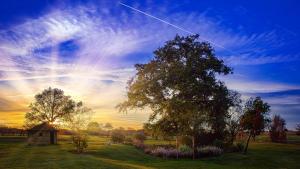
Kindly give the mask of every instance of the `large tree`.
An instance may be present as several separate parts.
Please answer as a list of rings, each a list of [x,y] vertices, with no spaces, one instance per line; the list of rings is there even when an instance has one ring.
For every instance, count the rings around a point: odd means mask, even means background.
[[[64,91],[56,88],[48,88],[41,92],[36,95],[35,94],[35,98],[34,102],[29,105],[30,111],[26,113],[25,117],[26,119],[26,125],[29,127],[36,124],[43,122],[47,122],[51,124],[69,120],[75,112],[75,109],[79,103],[77,103],[70,98],[72,97],[64,95]]]
[[[216,74],[225,75],[231,73],[231,69],[215,56],[214,51],[208,43],[198,41],[198,35],[184,37],[176,36],[174,40],[169,41],[162,47],[154,51],[154,58],[149,62],[145,64],[135,64],[137,72],[135,77],[128,82],[127,100],[118,105],[120,111],[127,111],[128,109],[150,107],[152,111],[149,121],[154,123],[161,122],[160,119],[168,119],[172,123],[174,127],[180,126],[180,130],[175,130],[185,135],[190,135],[193,140],[193,147],[195,150],[195,136],[201,131],[209,128],[215,132],[224,127],[227,110],[230,105],[229,91],[223,83],[216,79]]]
[[[246,103],[244,109],[244,113],[241,117],[241,119],[240,123],[243,130],[248,133],[248,137],[244,151],[244,153],[246,153],[248,149],[248,145],[251,137],[254,138],[262,132],[270,121],[269,117],[268,119],[268,114],[270,110],[270,106],[266,103],[259,97],[254,98],[249,98]]]

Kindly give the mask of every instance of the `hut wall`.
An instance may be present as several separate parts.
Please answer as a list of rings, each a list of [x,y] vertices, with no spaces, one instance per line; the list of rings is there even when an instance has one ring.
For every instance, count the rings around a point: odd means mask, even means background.
[[[50,144],[50,132],[48,131],[40,131],[32,132],[32,131],[28,133],[28,144],[33,145],[46,145]]]

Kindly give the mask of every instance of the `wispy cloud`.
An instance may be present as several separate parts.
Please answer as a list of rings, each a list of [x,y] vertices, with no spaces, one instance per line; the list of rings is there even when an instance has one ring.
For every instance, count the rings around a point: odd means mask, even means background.
[[[148,8],[136,8],[163,20],[162,22],[125,8],[117,3],[113,4],[80,5],[66,8],[55,8],[45,15],[32,19],[28,18],[25,22],[0,31],[0,99],[6,99],[1,104],[11,108],[15,107],[12,103],[16,103],[20,105],[15,111],[26,109],[26,107],[33,98],[34,94],[50,86],[64,89],[66,93],[86,102],[97,111],[96,118],[103,117],[103,113],[111,118],[120,116],[113,107],[124,98],[126,87],[126,82],[135,72],[132,65],[137,61],[130,60],[140,54],[151,56],[152,51],[177,34],[184,35],[194,32],[199,33],[202,38],[212,43],[216,48],[216,52],[227,62],[233,65],[254,64],[262,64],[266,63],[298,60],[299,56],[278,56],[268,55],[268,50],[283,45],[277,42],[278,36],[276,32],[272,30],[266,32],[250,34],[242,31],[238,32],[224,26],[221,21],[207,16],[205,12],[201,13],[194,12],[188,13],[179,12],[179,13],[170,12],[167,7],[163,6],[158,9]],[[248,82],[243,83],[232,80],[228,84],[231,88],[241,91],[251,91],[255,92],[272,90],[293,89],[298,87],[281,84],[273,84],[261,82]],[[62,55],[62,44],[70,41],[75,48],[67,48],[63,51],[69,53]],[[146,114],[134,120],[132,116],[128,117],[132,121],[141,124],[141,120],[146,120]],[[189,29],[184,33],[177,27]],[[121,63],[124,59],[128,60],[127,64]],[[263,48],[267,44],[269,49]],[[0,112],[5,110],[0,108]]]
[[[300,61],[300,55],[283,55],[281,56],[277,55],[273,56],[263,55],[265,54],[260,55],[256,54],[248,53],[246,54],[242,54],[234,56],[227,56],[221,57],[226,63],[234,66],[237,65],[259,65],[271,63],[280,63],[296,61]]]

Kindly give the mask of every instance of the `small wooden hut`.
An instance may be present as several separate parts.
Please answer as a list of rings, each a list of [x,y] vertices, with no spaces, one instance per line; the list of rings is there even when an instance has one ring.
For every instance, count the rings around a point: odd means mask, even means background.
[[[28,137],[27,141],[29,145],[42,145],[57,144],[57,129],[53,126],[48,123],[44,122],[45,123],[42,123],[33,127],[32,128],[27,130]]]

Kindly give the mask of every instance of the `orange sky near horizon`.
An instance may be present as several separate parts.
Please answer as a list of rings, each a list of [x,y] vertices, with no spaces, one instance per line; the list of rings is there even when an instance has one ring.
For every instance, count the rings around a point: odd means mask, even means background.
[[[81,100],[88,107],[92,108],[94,112],[91,120],[100,123],[106,123],[108,122],[112,124],[114,128],[120,127],[129,128],[127,127],[138,129],[142,128],[143,123],[147,121],[149,114],[146,110],[137,110],[127,113],[117,112],[119,111],[114,107],[123,100],[119,97],[113,96],[113,90],[107,90],[106,94],[102,93],[101,95],[95,94],[91,94],[84,96],[79,91],[71,93],[70,90],[66,90],[65,95],[70,95],[73,99],[77,101]],[[28,105],[34,101],[33,95],[19,95],[15,94],[15,95],[6,96],[0,95],[1,103],[2,106],[0,110],[0,123],[12,127],[16,127],[20,128],[24,125],[25,117],[25,113],[29,111]],[[120,87],[118,92],[123,91]],[[38,91],[35,92],[39,94],[42,90]],[[116,88],[112,89],[116,92],[117,90]],[[121,96],[123,95],[120,92],[119,94]]]

